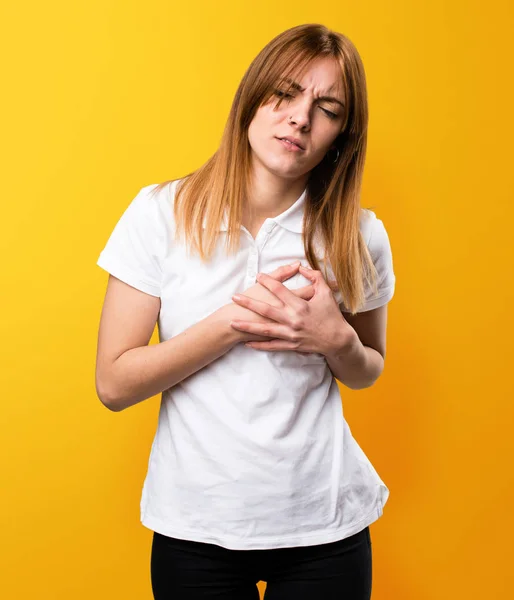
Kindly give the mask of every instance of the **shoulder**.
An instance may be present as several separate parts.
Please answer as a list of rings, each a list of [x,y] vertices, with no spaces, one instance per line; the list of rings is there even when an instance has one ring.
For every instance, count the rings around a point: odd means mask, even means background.
[[[177,186],[181,179],[177,179],[158,183],[154,183],[144,186],[138,193],[152,203],[163,208],[167,206],[171,206],[173,203]]]
[[[138,195],[141,197],[141,202],[146,203],[146,209],[152,212],[157,219],[163,220],[169,223],[173,221],[173,208],[177,187],[183,179],[176,179],[158,183],[153,183],[142,187]]]
[[[379,232],[377,236],[377,231],[383,229],[383,223],[372,209],[360,208],[359,226],[360,232],[364,242],[373,256],[378,249],[379,252],[383,242],[383,236]],[[313,240],[316,252],[321,258],[325,252],[325,247],[323,237],[320,229],[317,229]]]
[[[373,210],[362,208],[361,210],[360,225],[360,230],[363,236],[363,238],[372,256],[379,254],[389,247],[389,238],[384,223]]]
[[[374,226],[377,220],[377,216],[375,212],[371,209],[361,208],[360,221],[360,230],[363,236],[364,241],[368,246],[372,236]]]

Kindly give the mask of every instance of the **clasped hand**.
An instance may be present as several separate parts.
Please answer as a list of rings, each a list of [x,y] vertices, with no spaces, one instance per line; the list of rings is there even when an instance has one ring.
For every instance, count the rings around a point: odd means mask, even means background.
[[[299,263],[294,263],[278,269],[270,274],[259,273],[257,277],[258,285],[250,287],[245,294],[237,294],[232,297],[234,303],[251,311],[260,318],[244,320],[233,319],[230,326],[241,333],[241,339],[246,345],[256,349],[271,351],[291,350],[309,353],[314,352],[326,355],[351,343],[351,334],[353,330],[344,318],[334,297],[333,290],[337,289],[335,282],[327,283],[320,271],[306,268]],[[291,291],[281,283],[299,272],[311,281],[310,285]],[[262,299],[264,289],[268,292],[265,296],[268,303]]]

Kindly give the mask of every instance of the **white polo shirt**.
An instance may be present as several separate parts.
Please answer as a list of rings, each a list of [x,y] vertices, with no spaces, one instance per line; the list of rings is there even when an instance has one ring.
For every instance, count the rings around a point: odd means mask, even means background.
[[[215,544],[231,549],[267,549],[321,544],[340,540],[358,532],[380,517],[390,492],[354,438],[344,418],[340,390],[322,354],[290,351],[268,352],[239,345],[162,394],[158,422],[151,450],[140,505],[142,524],[149,529],[171,537]],[[172,205],[177,181],[150,197],[154,184],[143,187],[122,214],[96,264],[128,284],[162,300],[158,326],[160,342],[170,339],[230,301],[232,296],[254,284],[257,272],[268,272],[299,259],[307,267],[302,240],[302,222],[306,191],[282,214],[265,220],[255,240],[243,226],[238,254],[226,257],[223,245],[226,234],[221,233],[211,263],[204,265],[197,256],[187,257],[184,244],[175,240]],[[393,297],[395,282],[390,243],[382,221],[371,211],[362,209],[361,228],[378,272],[379,295],[374,299],[367,290],[365,311],[386,304]],[[311,283],[300,273],[283,284],[291,290]],[[226,231],[227,218],[220,230]]]

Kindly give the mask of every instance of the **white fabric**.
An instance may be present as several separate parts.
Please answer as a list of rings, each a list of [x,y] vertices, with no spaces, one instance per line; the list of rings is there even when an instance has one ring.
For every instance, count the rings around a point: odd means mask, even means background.
[[[340,390],[322,354],[289,351],[270,352],[249,348],[241,343],[185,380],[163,392],[155,437],[151,449],[141,499],[141,522],[147,528],[172,537],[215,544],[231,549],[265,549],[322,544],[343,539],[360,531],[380,517],[390,492],[352,435],[343,414]],[[255,240],[243,226],[239,253],[226,258],[223,244],[226,233],[221,233],[211,264],[203,264],[197,256],[187,256],[184,243],[174,239],[172,206],[176,181],[151,198],[148,194],[157,184],[143,187],[122,214],[96,264],[135,288],[162,299],[158,323],[160,342],[170,339],[230,301],[233,293],[242,292],[256,282],[255,275],[299,259],[308,267],[303,248],[302,221],[306,190],[286,212],[265,220]],[[378,271],[380,295],[373,299],[369,288],[363,312],[385,304],[393,297],[395,282],[390,244],[383,222],[371,211],[362,209],[361,229]],[[300,274],[283,283],[292,290],[310,283]],[[221,231],[226,231],[226,216]]]

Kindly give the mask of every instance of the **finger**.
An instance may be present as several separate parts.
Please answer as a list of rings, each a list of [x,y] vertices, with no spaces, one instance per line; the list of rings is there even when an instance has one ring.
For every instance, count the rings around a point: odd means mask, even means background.
[[[305,300],[309,300],[314,296],[315,292],[314,288],[312,285],[308,285],[300,288],[290,290],[297,296]]]
[[[231,327],[239,331],[263,336],[271,338],[276,338],[293,342],[289,338],[290,332],[290,328],[278,323],[259,323],[234,320],[230,322]]]
[[[298,297],[290,290],[279,281],[276,280],[264,273],[259,273],[257,276],[257,281],[265,287],[281,300],[286,306],[299,307],[302,303],[302,299]],[[280,321],[276,317],[270,317],[275,320]]]
[[[298,261],[295,263],[281,266],[276,269],[268,275],[276,280],[280,281],[284,281],[288,279],[294,275],[297,274],[301,263]]]
[[[261,342],[246,342],[244,346],[250,347],[256,349],[270,351],[280,351],[293,350],[297,351],[295,344],[292,344],[285,341],[281,341],[274,339],[276,340],[272,340]]]
[[[246,342],[251,341],[262,342],[266,342],[274,339],[269,336],[263,336],[246,332],[245,341]]]
[[[233,302],[250,310],[277,323],[288,323],[284,320],[284,316],[283,307],[277,308],[267,303],[250,297],[243,294],[232,295]],[[254,332],[260,334],[259,330]],[[271,277],[270,281],[275,281]],[[270,334],[261,334],[265,336]],[[237,320],[233,321],[237,323]],[[251,330],[252,334],[254,331]]]
[[[337,281],[333,280],[326,281],[324,277],[320,270],[315,270],[305,267],[302,264],[299,269],[302,274],[303,275],[312,282],[314,286],[328,287],[331,291],[335,292],[339,290],[338,286]]]

